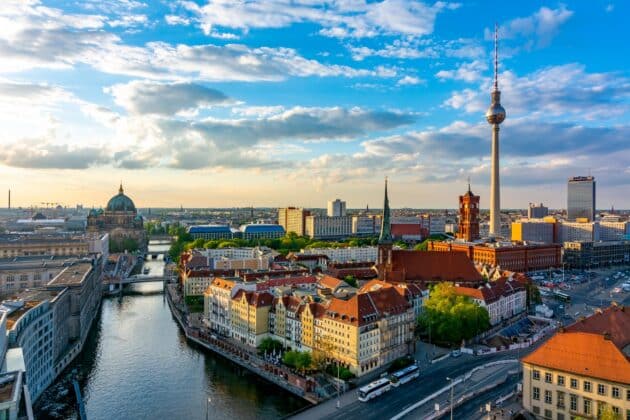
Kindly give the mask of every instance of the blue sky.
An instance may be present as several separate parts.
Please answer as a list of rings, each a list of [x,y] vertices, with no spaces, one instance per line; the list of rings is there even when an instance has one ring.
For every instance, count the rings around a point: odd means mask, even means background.
[[[344,197],[350,207],[379,206],[383,177],[390,176],[393,206],[454,207],[469,175],[484,207],[488,204],[490,129],[483,117],[491,89],[494,22],[500,26],[500,89],[508,117],[501,127],[502,207],[526,207],[529,201],[542,201],[556,208],[565,206],[567,177],[591,172],[598,180],[598,207],[630,207],[628,193],[630,171],[629,122],[630,89],[627,18],[630,7],[622,1],[516,2],[446,2],[338,0],[192,1],[91,0],[78,1],[8,0],[0,10],[0,123],[5,129],[0,132],[0,174],[13,192],[14,202],[25,207],[43,201],[102,206],[121,179],[139,206],[323,206],[327,198]]]

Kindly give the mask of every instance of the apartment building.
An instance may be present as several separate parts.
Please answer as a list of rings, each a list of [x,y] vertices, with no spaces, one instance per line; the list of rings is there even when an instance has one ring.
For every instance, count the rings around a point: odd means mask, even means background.
[[[503,321],[523,312],[526,310],[526,291],[524,286],[520,282],[504,277],[494,281],[489,282],[479,288],[459,287],[455,287],[455,294],[469,297],[480,306],[485,308],[488,312],[491,325],[496,325]]]
[[[231,336],[242,343],[252,347],[257,347],[263,339],[268,336],[269,326],[269,311],[271,307],[274,296],[267,292],[254,292],[243,290],[239,290],[232,299],[230,312],[231,318]]]
[[[307,255],[323,255],[327,256],[329,262],[342,262],[340,263],[358,261],[363,262],[368,261],[375,262],[377,258],[377,246],[365,246],[363,247],[351,247],[329,248],[308,248],[300,250],[300,254]]]
[[[290,207],[278,209],[278,224],[283,227],[287,234],[293,232],[300,236],[305,236],[306,217],[310,216],[311,212],[302,208]]]
[[[601,412],[610,411],[619,419],[630,419],[630,361],[628,357],[630,342],[630,312],[627,307],[614,305],[604,310],[598,310],[595,314],[561,330],[535,351],[522,359],[523,371],[523,407],[538,418],[566,420],[577,418],[600,418]]]

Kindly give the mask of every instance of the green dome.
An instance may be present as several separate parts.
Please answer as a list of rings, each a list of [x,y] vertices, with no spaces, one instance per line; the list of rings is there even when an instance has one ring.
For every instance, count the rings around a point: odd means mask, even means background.
[[[127,196],[123,192],[122,183],[118,194],[111,198],[108,203],[106,209],[108,211],[114,211],[118,212],[123,211],[132,212],[136,212],[135,206],[132,200]]]

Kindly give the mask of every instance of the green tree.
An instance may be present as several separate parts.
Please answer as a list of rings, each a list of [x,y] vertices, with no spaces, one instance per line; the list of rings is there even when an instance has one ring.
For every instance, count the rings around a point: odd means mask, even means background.
[[[297,363],[298,356],[298,352],[291,350],[292,351],[288,351],[283,354],[282,360],[284,364],[290,367],[295,367]]]
[[[598,418],[600,420],[621,420],[621,416],[620,415],[615,413],[612,408],[609,404],[605,404],[599,413]]]
[[[538,288],[532,281],[528,281],[526,285],[526,301],[527,307],[538,304],[542,303],[542,298],[540,292]]]
[[[352,276],[353,275],[349,275],[344,278],[345,279],[343,280],[351,286],[356,288],[357,286],[358,288],[358,283],[356,277]]]
[[[489,316],[487,310],[481,307],[466,296],[456,295],[454,286],[450,283],[444,282],[434,286],[425,304],[423,312],[418,319],[418,329],[426,335],[431,335],[433,340],[453,345],[459,345],[463,339],[469,339],[486,330],[490,327]]]
[[[272,353],[275,351],[276,353],[282,350],[282,343],[278,340],[276,340],[270,337],[267,337],[263,339],[258,347],[258,351],[262,354],[266,352],[268,354]]]
[[[303,351],[305,352],[298,352],[296,359],[295,367],[303,372],[311,368],[313,360],[312,359],[311,353],[307,351]]]

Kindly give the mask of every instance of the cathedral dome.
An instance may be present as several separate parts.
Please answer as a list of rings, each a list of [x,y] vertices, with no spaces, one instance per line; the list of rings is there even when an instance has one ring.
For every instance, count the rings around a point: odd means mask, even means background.
[[[119,193],[110,199],[105,210],[109,211],[122,212],[120,211],[135,212],[137,211],[133,202],[129,197],[124,194],[122,184],[121,184],[119,189]]]

